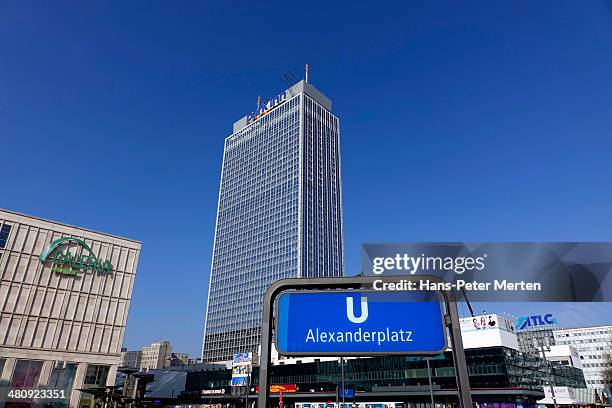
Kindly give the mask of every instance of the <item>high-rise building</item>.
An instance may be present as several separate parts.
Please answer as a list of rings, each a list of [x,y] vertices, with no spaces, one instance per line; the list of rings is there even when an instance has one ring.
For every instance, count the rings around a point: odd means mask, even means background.
[[[585,378],[588,388],[605,389],[606,385],[604,374],[607,362],[607,358],[612,352],[612,325],[603,326],[587,327],[568,329],[560,329],[554,331],[555,342],[559,345],[569,345],[576,348],[580,357]]]
[[[263,295],[270,284],[282,278],[297,277],[330,277],[343,275],[343,244],[339,136],[339,119],[331,113],[331,101],[306,81],[301,81],[234,124],[233,133],[225,141],[203,347],[203,361],[227,361],[238,352],[256,352],[260,341],[261,314]]]
[[[141,348],[141,361],[140,368],[155,369],[161,369],[165,367],[167,359],[171,357],[172,351],[172,347],[168,341],[156,341],[147,346]]]

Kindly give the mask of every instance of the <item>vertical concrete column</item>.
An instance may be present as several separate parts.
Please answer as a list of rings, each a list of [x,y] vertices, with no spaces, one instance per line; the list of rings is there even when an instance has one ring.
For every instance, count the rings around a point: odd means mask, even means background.
[[[15,367],[17,359],[15,358],[7,358],[5,362],[4,368],[0,374],[0,384],[2,385],[6,385],[10,384],[11,377]]]
[[[115,385],[117,372],[118,366],[116,365],[112,365],[109,367],[109,371],[106,383],[107,386],[111,386]]]
[[[41,371],[39,378],[38,387],[40,389],[46,389],[48,385],[50,378],[51,372],[54,366],[55,362],[55,361],[46,360],[43,363]]]
[[[14,358],[7,358],[5,362],[4,368],[0,374],[0,406],[4,406],[7,396],[9,390],[10,382],[17,360]]]
[[[83,388],[83,385],[87,367],[87,363],[79,363],[76,371],[74,380],[73,387],[70,397],[69,408],[78,408],[78,404],[81,397],[81,392],[76,389]]]

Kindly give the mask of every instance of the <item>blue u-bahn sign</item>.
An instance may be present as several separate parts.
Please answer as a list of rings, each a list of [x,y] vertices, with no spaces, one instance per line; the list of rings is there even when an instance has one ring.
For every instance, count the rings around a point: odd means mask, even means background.
[[[350,290],[346,291],[288,291],[279,295],[277,302],[276,347],[281,354],[306,356],[313,355],[423,354],[439,354],[445,350],[447,339],[442,310],[442,303],[437,293],[431,292]]]

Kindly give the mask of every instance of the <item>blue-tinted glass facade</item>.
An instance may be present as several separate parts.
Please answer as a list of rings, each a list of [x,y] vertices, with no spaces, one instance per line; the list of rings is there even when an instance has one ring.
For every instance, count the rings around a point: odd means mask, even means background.
[[[282,278],[314,276],[339,276],[343,275],[339,140],[338,119],[305,93],[299,93],[285,99],[281,104],[227,138],[225,144],[204,339],[203,356],[205,361],[229,360],[234,353],[257,350],[260,340],[261,308],[263,295],[270,284]]]
[[[301,277],[342,276],[343,260],[342,220],[340,188],[339,122],[337,118],[311,98],[305,94],[303,104],[304,125],[303,137],[304,143],[302,169],[303,167],[302,224],[302,246],[305,252],[302,257]]]

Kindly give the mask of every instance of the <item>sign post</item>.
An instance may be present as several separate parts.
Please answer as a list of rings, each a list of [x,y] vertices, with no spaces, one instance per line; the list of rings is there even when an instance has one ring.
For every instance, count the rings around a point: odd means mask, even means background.
[[[417,285],[422,278],[432,282],[445,283],[442,279],[432,276],[408,276],[366,277],[360,276],[350,278],[284,279],[273,284],[268,290],[264,298],[262,318],[262,345],[259,377],[260,392],[258,402],[260,408],[268,407],[271,345],[273,337],[273,321],[276,335],[276,344],[279,354],[290,356],[314,356],[327,355],[340,356],[405,355],[434,355],[442,353],[446,348],[446,328],[450,337],[460,403],[461,408],[471,408],[472,404],[465,356],[462,343],[455,293],[451,291],[399,291],[377,290],[381,282],[394,285],[411,281]],[[276,303],[276,319],[273,320],[273,308]]]

